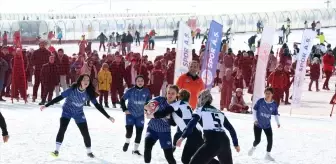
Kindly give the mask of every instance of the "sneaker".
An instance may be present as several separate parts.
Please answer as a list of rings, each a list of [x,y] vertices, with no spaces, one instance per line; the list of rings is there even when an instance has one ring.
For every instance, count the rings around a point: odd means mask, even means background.
[[[136,154],[137,155],[142,156],[142,155],[137,149],[136,151],[132,151],[132,154]]]
[[[94,153],[88,153],[87,156],[91,158],[95,158],[96,157],[92,154]]]
[[[256,148],[252,147],[248,152],[248,156],[252,156]]]
[[[126,152],[128,150],[129,144],[130,143],[125,143],[123,147],[123,151]]]
[[[57,157],[58,157],[59,153],[56,149],[55,151],[51,153],[52,156]]]
[[[275,161],[275,160],[268,152],[265,157],[265,159],[271,161]]]

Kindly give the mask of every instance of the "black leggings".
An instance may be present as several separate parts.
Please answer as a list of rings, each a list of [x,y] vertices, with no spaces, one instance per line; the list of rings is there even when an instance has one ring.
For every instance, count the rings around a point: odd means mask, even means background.
[[[156,140],[151,139],[153,138],[147,137],[145,138],[145,142],[144,159],[145,163],[150,163],[151,161],[151,155],[152,149],[154,145],[156,142]],[[169,164],[176,164],[176,161],[173,155],[173,148],[168,148],[170,149],[165,149],[163,150],[164,152],[165,157],[168,163]]]
[[[255,139],[253,143],[254,148],[255,147],[259,144],[261,140],[261,136],[262,130],[263,130],[266,136],[267,140],[267,152],[271,152],[272,148],[273,141],[273,137],[272,128],[264,129],[259,128],[258,126],[254,125],[254,133]]]
[[[215,156],[217,156],[220,164],[233,164],[232,155],[231,153],[230,142],[227,136],[224,132],[208,132],[204,134],[205,141],[204,144],[200,147],[192,158],[189,164],[207,164],[211,162]]]
[[[187,139],[186,143],[183,150],[181,160],[183,164],[189,164],[190,161],[192,157],[196,152],[204,143],[204,141],[202,137],[202,133],[200,132],[195,128],[194,130],[193,128],[192,134],[189,135]],[[182,133],[183,132],[179,131],[174,135],[173,144],[176,145],[177,140],[181,137]],[[215,159],[213,159],[207,164],[219,164],[219,161]]]
[[[136,132],[135,143],[139,144],[141,141],[142,134],[143,130],[143,127],[136,127]],[[128,138],[128,139],[132,137],[133,131],[133,125],[128,125],[124,126],[126,127],[126,138]]]
[[[64,138],[64,135],[67,129],[68,125],[70,121],[70,119],[62,117],[60,119],[60,127],[56,138],[56,142],[58,143],[62,143]],[[84,123],[78,123],[77,125],[83,137],[84,141],[86,147],[89,148],[91,147],[91,141],[88,129],[87,122],[82,122]]]

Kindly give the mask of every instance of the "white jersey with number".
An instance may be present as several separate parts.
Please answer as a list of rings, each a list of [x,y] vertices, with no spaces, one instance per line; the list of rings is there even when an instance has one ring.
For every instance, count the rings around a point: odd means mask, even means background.
[[[194,114],[197,114],[200,118],[202,121],[203,126],[202,126],[204,131],[212,131],[225,132],[224,122],[225,118],[225,117],[224,113],[217,109],[211,106],[198,107]]]

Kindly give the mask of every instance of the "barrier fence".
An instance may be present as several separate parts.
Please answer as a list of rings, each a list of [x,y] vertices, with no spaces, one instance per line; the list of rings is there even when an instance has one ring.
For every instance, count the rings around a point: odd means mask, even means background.
[[[26,15],[25,18],[30,20],[21,20],[22,14],[1,14],[0,27],[1,36],[5,30],[9,33],[9,41],[14,31],[20,30],[23,38],[30,42],[35,42],[38,35],[45,39],[50,31],[55,32],[56,36],[62,31],[63,40],[79,40],[83,34],[89,39],[95,39],[102,32],[109,35],[113,32],[121,33],[129,31],[134,32],[136,29],[140,31],[141,36],[153,29],[156,31],[158,37],[168,37],[173,35],[173,30],[177,29],[180,21],[186,22],[193,28],[200,28],[202,34],[209,26],[212,19],[224,25],[224,31],[231,27],[233,32],[249,32],[257,30],[257,22],[261,20],[265,26],[272,26],[278,28],[287,24],[287,19],[290,19],[291,29],[297,29],[304,28],[304,22],[308,20],[308,27],[314,21],[320,21],[323,27],[329,27],[336,26],[336,8],[330,9],[314,9],[308,10],[286,11],[255,13],[250,13],[215,15],[200,15],[183,13],[179,14],[121,14],[117,15],[113,14],[80,14],[66,15],[68,14],[55,15],[50,18],[50,14],[36,14]],[[15,20],[3,20],[7,18],[18,18]],[[39,19],[31,20],[34,17],[38,17]]]

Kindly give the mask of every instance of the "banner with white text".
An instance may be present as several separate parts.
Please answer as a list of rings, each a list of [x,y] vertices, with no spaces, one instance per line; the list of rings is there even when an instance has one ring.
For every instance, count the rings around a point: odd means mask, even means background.
[[[253,101],[252,108],[254,105],[259,99],[264,97],[265,84],[266,70],[267,65],[270,52],[274,41],[275,29],[276,28],[269,27],[265,27],[262,33],[261,38],[260,46],[258,52],[258,58],[255,76],[254,86],[253,93]]]
[[[183,74],[188,72],[188,68],[189,64],[192,60],[191,47],[191,30],[184,22],[180,21],[179,26],[178,36],[177,47],[177,52],[175,60],[175,67],[174,78],[174,82],[175,84],[179,76]]]
[[[220,24],[213,20],[212,21],[210,25],[210,26],[206,48],[203,59],[202,64],[201,77],[206,86],[207,89],[211,89],[213,84],[214,79],[216,76],[216,71],[218,62],[219,54],[221,46],[222,36],[223,25]]]
[[[311,30],[312,29],[308,29],[304,30],[301,42],[299,54],[298,54],[296,67],[294,80],[293,87],[292,104],[291,102],[292,108],[296,108],[300,107],[301,98],[302,92],[302,87],[304,83],[304,78],[306,73],[307,61],[308,58],[310,54],[313,44],[313,42],[316,36],[316,32]]]

